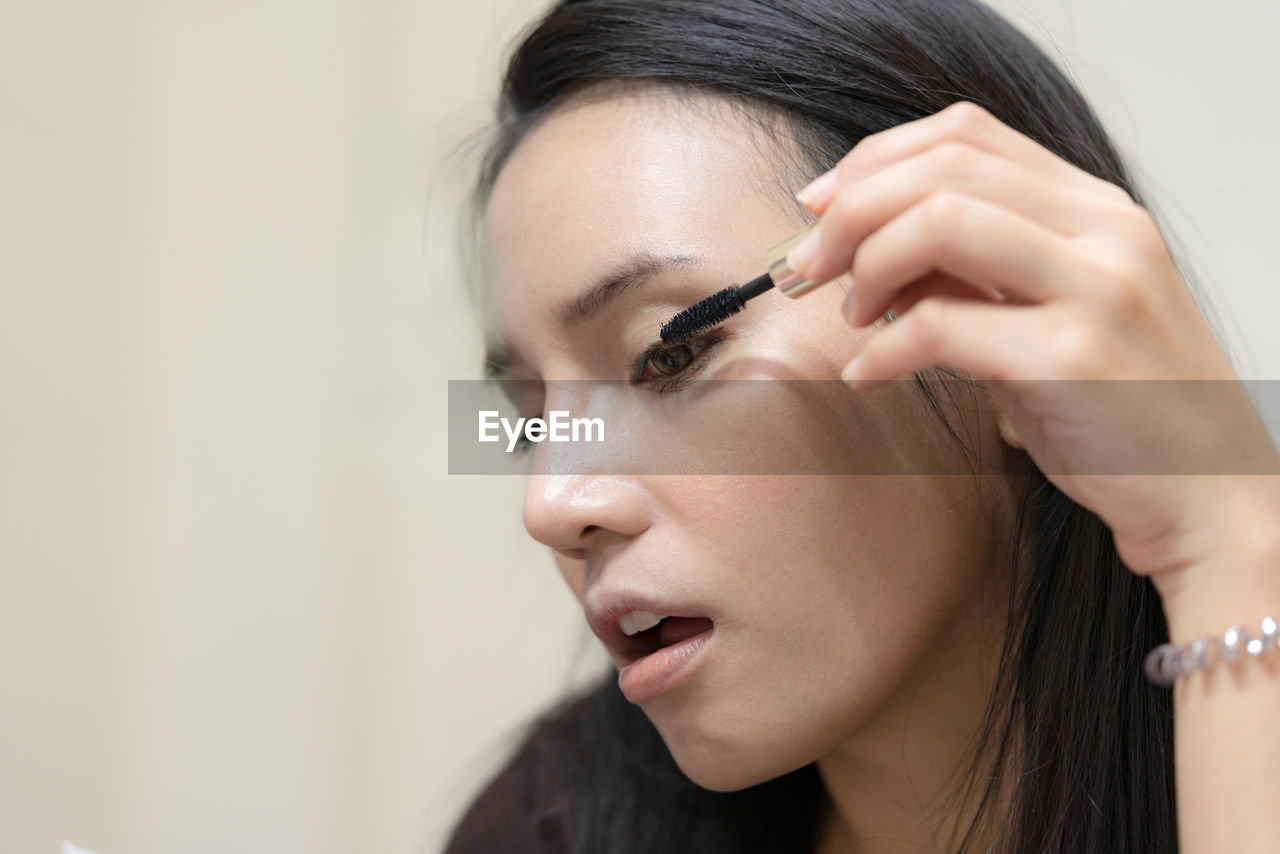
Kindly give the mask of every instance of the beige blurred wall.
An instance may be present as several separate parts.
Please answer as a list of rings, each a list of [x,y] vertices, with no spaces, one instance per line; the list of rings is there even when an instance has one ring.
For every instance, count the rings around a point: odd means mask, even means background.
[[[445,380],[473,377],[479,345],[456,264],[454,229],[466,173],[449,153],[487,118],[502,48],[546,4],[513,0],[332,0],[328,2],[76,2],[7,3],[0,19],[0,749],[0,852],[54,852],[63,838],[104,854],[435,851],[458,811],[501,760],[518,723],[604,665],[548,559],[522,535],[519,482],[445,474]],[[1271,2],[1040,1],[997,5],[1070,65],[1187,247],[1252,377],[1280,378],[1280,342],[1271,331],[1279,302],[1270,251],[1277,225],[1280,62],[1270,44],[1280,13]]]

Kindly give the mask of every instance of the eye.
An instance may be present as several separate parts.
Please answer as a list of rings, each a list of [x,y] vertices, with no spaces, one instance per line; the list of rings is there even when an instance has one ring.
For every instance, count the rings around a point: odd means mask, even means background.
[[[695,356],[693,349],[686,343],[667,347],[650,356],[649,365],[655,373],[664,376],[673,376],[678,374],[682,371],[694,360]]]
[[[661,392],[676,387],[675,381],[696,373],[710,360],[709,352],[721,339],[713,337],[708,337],[673,345],[658,345],[648,350],[631,366],[634,370],[633,382],[641,384],[655,384]]]

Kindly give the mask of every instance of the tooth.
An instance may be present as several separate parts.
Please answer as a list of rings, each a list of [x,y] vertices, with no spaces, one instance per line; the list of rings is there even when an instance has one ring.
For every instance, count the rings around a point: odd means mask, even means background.
[[[633,611],[622,616],[618,621],[619,627],[625,635],[632,636],[658,625],[664,617],[645,611]]]

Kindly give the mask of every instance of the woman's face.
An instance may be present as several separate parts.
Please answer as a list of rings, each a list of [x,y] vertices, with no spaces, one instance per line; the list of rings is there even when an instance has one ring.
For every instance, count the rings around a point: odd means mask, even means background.
[[[628,594],[663,604],[668,612],[711,619],[711,638],[666,690],[637,699],[687,776],[706,788],[728,792],[776,777],[842,749],[850,756],[898,751],[911,704],[914,726],[963,731],[986,698],[989,645],[1002,628],[1004,542],[1010,505],[1004,482],[958,475],[857,475],[749,474],[774,462],[790,438],[840,471],[853,454],[902,463],[902,471],[923,455],[958,461],[961,452],[907,382],[858,395],[846,389],[847,417],[833,418],[829,406],[796,406],[734,436],[736,475],[558,473],[537,462],[550,446],[537,444],[523,509],[529,534],[551,548],[557,566],[589,617]],[[799,207],[779,186],[770,145],[737,116],[712,98],[692,104],[647,93],[580,102],[562,107],[521,141],[496,180],[486,225],[501,335],[518,372],[545,380],[633,380],[637,358],[657,342],[657,329],[675,312],[731,284],[740,284],[763,272],[765,251],[806,226]],[[849,328],[839,310],[850,281],[842,278],[794,301],[768,292],[668,365],[694,359],[699,379],[835,379],[871,332]],[[648,279],[632,279],[589,317],[567,320],[561,310],[637,255],[687,259],[679,265],[650,264]],[[965,425],[990,460],[1000,452],[990,417]],[[686,392],[640,390],[637,399],[670,408]],[[632,658],[616,647],[610,653],[620,668]]]

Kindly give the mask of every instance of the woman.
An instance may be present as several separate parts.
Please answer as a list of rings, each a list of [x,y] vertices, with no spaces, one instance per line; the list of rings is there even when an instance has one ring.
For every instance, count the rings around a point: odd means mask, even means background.
[[[1280,461],[1114,149],[1083,99],[1033,44],[984,6],[961,0],[589,0],[559,3],[523,40],[508,67],[499,131],[478,188],[499,339],[494,372],[546,382],[540,405],[555,408],[556,380],[627,381],[647,390],[697,379],[845,380],[849,420],[804,404],[735,447],[743,473],[792,444],[846,472],[851,454],[868,454],[903,473],[918,459],[973,475],[681,476],[564,473],[540,444],[525,497],[525,527],[544,544],[620,669],[636,659],[621,631],[670,613],[702,631],[678,677],[661,684],[623,675],[547,714],[461,822],[448,850],[615,852],[736,851],[1178,851],[1263,850],[1280,828],[1267,816],[1280,788],[1264,757],[1280,745],[1263,727],[1280,693],[1272,657],[1189,675],[1171,692],[1143,677],[1144,656],[1157,644],[1215,634],[1280,608],[1280,498],[1275,477]],[[789,255],[797,271],[828,284],[796,302],[770,294],[693,341],[658,347],[655,330],[677,310],[760,272],[763,251],[816,221],[815,237]],[[971,379],[944,397],[928,379]],[[1199,388],[1227,389],[1208,407]],[[1217,383],[1100,382],[1172,379]]]

